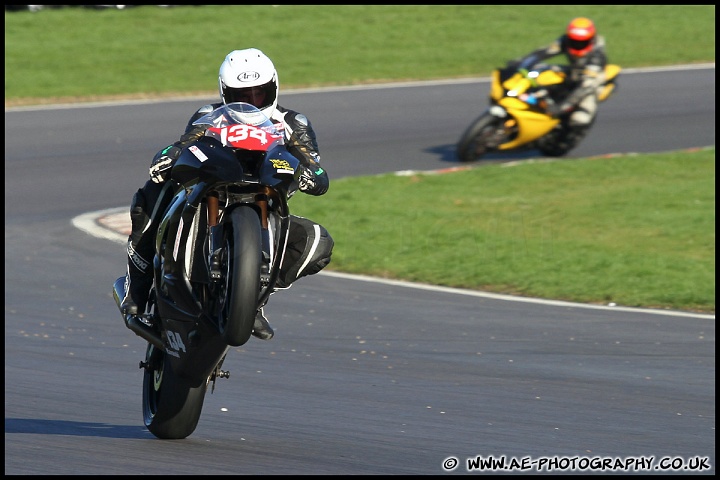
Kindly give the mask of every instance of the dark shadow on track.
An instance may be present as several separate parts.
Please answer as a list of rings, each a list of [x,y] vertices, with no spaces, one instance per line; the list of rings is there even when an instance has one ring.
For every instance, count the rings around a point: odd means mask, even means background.
[[[534,158],[541,159],[559,159],[567,157],[547,157],[536,149],[519,150],[510,152],[498,153],[490,153],[482,157],[481,159],[474,162],[462,162],[457,158],[456,151],[456,144],[445,144],[425,149],[426,152],[437,155],[440,161],[453,164],[453,166],[476,166],[485,163],[507,163]]]
[[[143,426],[114,425],[103,423],[81,422],[57,420],[5,418],[5,433],[17,433],[51,435],[67,435],[89,437],[119,438],[134,439],[147,439],[156,438]]]

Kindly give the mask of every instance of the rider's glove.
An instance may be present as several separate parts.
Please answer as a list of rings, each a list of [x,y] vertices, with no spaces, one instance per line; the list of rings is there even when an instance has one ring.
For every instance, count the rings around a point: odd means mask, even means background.
[[[174,160],[170,157],[166,155],[162,155],[152,160],[153,161],[149,169],[149,173],[153,182],[158,183],[163,183],[167,179],[166,177],[172,167]]]
[[[304,192],[312,191],[316,186],[316,182],[315,177],[310,169],[302,165],[300,165],[301,174],[299,180],[299,189]]]
[[[182,150],[175,146],[169,146],[156,154],[149,169],[149,173],[151,178],[154,183],[162,183],[167,180],[168,175],[172,167]]]
[[[548,98],[545,102],[545,110],[547,114],[554,118],[557,118],[562,112],[562,111],[559,105],[553,101],[549,99]]]
[[[194,125],[180,137],[180,143],[183,147],[190,143],[197,140],[204,135],[208,125]]]

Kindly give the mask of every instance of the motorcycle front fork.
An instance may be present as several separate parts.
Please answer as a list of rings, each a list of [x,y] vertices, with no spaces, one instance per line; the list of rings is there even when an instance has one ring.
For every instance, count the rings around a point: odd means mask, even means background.
[[[218,224],[219,206],[218,196],[215,194],[207,197],[207,213],[209,233],[209,264],[210,280],[214,282],[218,282],[222,280],[222,269],[221,271],[223,249],[221,244],[222,238],[222,225]]]
[[[222,242],[223,238],[223,225],[219,221],[219,202],[217,194],[207,196],[207,207],[209,235],[209,269],[211,281],[216,282],[222,281],[222,264],[224,251]],[[263,195],[258,195],[256,202],[260,209],[261,215],[260,217],[262,230],[263,256],[263,260],[261,274],[261,283],[266,286],[269,283],[270,245],[270,235],[268,225],[268,217],[267,208],[268,204],[267,197]]]
[[[486,148],[490,150],[495,149],[505,143],[514,139],[517,135],[518,129],[517,120],[511,117],[508,117],[504,119],[500,118],[496,124],[497,127],[486,135],[483,142]]]

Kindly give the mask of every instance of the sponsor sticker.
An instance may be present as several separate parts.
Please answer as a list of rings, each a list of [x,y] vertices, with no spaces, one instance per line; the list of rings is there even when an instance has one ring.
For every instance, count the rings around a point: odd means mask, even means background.
[[[286,173],[293,174],[295,171],[287,161],[282,159],[270,159],[271,163],[278,173]]]
[[[197,158],[202,162],[206,161],[209,158],[196,146],[190,146],[188,149],[192,152],[195,157]]]

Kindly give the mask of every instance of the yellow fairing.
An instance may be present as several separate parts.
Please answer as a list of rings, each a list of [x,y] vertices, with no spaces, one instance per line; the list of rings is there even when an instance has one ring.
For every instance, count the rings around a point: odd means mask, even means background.
[[[503,87],[508,90],[513,91],[519,94],[525,92],[529,89],[531,85],[531,81],[520,74],[516,73],[511,77],[504,82]]]
[[[565,75],[561,73],[550,70],[546,70],[541,72],[538,76],[536,80],[538,85],[543,86],[555,85],[563,83],[565,80]]]
[[[609,64],[605,66],[605,70],[606,80],[612,80],[618,75],[622,68],[617,65],[613,64]]]
[[[491,96],[494,100],[499,101],[505,97],[505,90],[510,91],[517,95],[527,92],[532,87],[556,85],[563,83],[565,77],[563,73],[548,70],[540,73],[537,78],[528,78],[519,72],[514,74],[504,82],[500,83],[500,74],[498,70],[494,70],[492,75]]]
[[[497,101],[501,99],[504,95],[504,91],[502,86],[500,82],[500,71],[496,70],[492,72],[491,93],[491,98]]]
[[[511,141],[498,146],[498,150],[509,150],[524,145],[537,139],[549,132],[559,123],[559,119],[553,119],[544,114],[527,110],[521,111],[516,110],[512,113],[518,123],[523,126],[519,130],[518,136]],[[517,101],[519,100],[511,99]]]
[[[529,106],[525,102],[513,97],[506,97],[499,101],[499,104],[506,108],[506,110],[527,110]]]
[[[610,95],[614,89],[615,85],[612,83],[603,86],[598,95],[598,101],[602,102],[606,100]]]
[[[618,65],[608,64],[605,68],[606,83],[603,86],[598,95],[598,101],[602,102],[606,100],[610,96],[613,91],[615,87],[614,81],[621,69]]]

